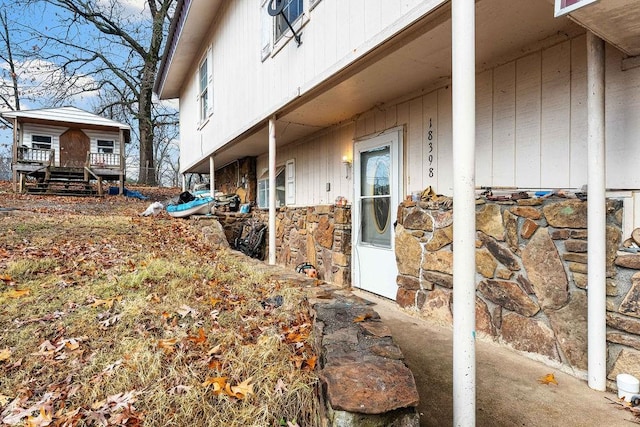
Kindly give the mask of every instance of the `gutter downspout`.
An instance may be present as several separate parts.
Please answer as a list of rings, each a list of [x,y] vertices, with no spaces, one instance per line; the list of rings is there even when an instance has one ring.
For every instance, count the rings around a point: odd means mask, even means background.
[[[269,255],[268,260],[268,265],[275,265],[276,261],[276,131],[275,127],[276,123],[276,118],[274,114],[269,120],[269,215],[268,234],[269,238],[268,245],[268,251]]]
[[[475,282],[475,245],[476,235],[475,212],[475,61],[475,0],[452,0],[452,96],[453,164],[454,168],[453,185],[454,202],[453,217],[453,413],[453,426],[475,426],[476,398],[475,316],[476,287]]]
[[[588,214],[588,322],[588,386],[595,390],[606,391],[606,359],[607,353],[606,336],[606,175],[605,140],[605,42],[592,32],[587,31],[587,77],[588,91],[587,100],[588,122],[588,200],[587,204]]]

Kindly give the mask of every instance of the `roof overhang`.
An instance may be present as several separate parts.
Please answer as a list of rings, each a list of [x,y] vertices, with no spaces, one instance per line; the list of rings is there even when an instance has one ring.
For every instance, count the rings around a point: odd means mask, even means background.
[[[199,55],[201,51],[202,42],[207,34],[212,28],[213,23],[222,3],[222,0],[181,0],[177,3],[175,14],[170,27],[162,59],[154,86],[154,91],[162,99],[173,99],[179,97],[181,88],[188,75],[199,61]]]
[[[626,54],[632,57],[640,55],[640,5],[637,0],[600,0],[585,6],[570,13],[569,17],[582,26],[591,31]]]

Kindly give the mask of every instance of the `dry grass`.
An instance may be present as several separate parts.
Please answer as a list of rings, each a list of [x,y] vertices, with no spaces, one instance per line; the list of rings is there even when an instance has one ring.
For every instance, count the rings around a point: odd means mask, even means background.
[[[311,345],[312,320],[302,291],[291,284],[273,280],[250,269],[227,253],[212,253],[182,220],[103,215],[41,214],[23,213],[0,216],[0,422],[21,425],[148,425],[176,426],[201,425],[268,426],[292,424],[315,425],[317,417],[315,358]]]

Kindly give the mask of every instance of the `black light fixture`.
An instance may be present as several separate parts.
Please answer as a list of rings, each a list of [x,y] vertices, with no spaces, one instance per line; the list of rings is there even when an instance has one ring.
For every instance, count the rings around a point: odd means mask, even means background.
[[[286,0],[269,0],[268,8],[268,12],[270,16],[277,17],[275,16],[281,15],[284,20],[287,24],[289,28],[292,32],[295,40],[298,47],[302,44],[300,34],[298,34],[292,26],[287,17],[284,13],[284,9],[286,5]]]

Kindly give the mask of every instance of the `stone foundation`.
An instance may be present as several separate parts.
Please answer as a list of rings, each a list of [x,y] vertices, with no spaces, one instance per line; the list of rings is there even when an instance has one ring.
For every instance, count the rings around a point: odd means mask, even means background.
[[[351,284],[351,207],[338,207],[331,205],[321,205],[308,207],[292,208],[286,207],[278,209],[276,217],[276,260],[277,264],[293,268],[302,263],[308,262],[314,265],[318,271],[318,278],[330,282],[339,287],[349,288]],[[255,217],[264,223],[268,223],[268,211],[255,210],[249,214],[229,213],[221,212],[216,214],[224,228],[228,241],[232,243],[244,221],[251,217]]]
[[[578,370],[586,371],[587,365],[587,203],[576,199],[548,198],[502,202],[478,201],[476,209],[476,275],[477,285],[476,308],[476,328],[478,333],[506,343],[519,350],[540,354]],[[407,201],[399,206],[396,233],[396,255],[399,274],[397,278],[397,302],[400,306],[414,308],[423,317],[443,323],[452,323],[452,209],[430,209],[427,204]],[[622,239],[622,203],[611,199],[607,204],[607,316],[608,366],[609,378],[614,380],[617,373],[624,372],[640,377],[640,270],[640,254],[617,255]]]

